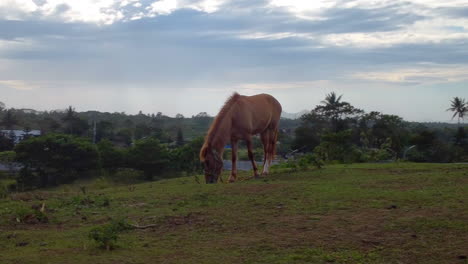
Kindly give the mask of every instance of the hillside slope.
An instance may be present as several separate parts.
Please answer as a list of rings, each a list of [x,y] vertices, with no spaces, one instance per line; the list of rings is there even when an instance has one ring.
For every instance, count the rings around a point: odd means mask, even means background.
[[[130,185],[111,184],[102,179],[83,185],[77,184],[49,190],[15,194],[0,200],[0,263],[239,263],[465,263],[468,252],[468,166],[451,164],[365,164],[328,166],[320,171],[280,172],[258,180],[248,179],[245,173],[236,184],[200,185],[191,177]],[[90,229],[120,218],[139,225],[156,225],[145,229],[134,229],[123,232],[117,240],[115,249],[109,251],[100,248],[87,237]],[[43,202],[45,206],[44,215],[38,215]]]

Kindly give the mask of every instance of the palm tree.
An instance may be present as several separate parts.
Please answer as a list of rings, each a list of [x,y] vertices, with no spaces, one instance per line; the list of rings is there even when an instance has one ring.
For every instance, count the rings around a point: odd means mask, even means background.
[[[458,123],[460,126],[460,120],[463,119],[464,119],[466,113],[468,113],[468,106],[466,102],[465,103],[465,99],[457,97],[454,97],[451,101],[451,107],[446,110],[446,111],[450,111],[454,112],[452,119],[456,117],[454,116],[458,116]]]
[[[338,130],[338,124],[340,120],[343,115],[351,115],[360,113],[362,111],[353,107],[350,103],[341,100],[343,95],[337,96],[336,92],[332,92],[326,95],[325,100],[320,101],[323,105],[317,106],[315,110],[321,112],[326,116],[330,118],[332,126],[337,133]]]
[[[69,130],[70,134],[73,134],[73,124],[76,119],[75,110],[72,106],[69,106],[66,110],[65,116],[63,117],[62,118],[62,119],[67,126],[68,130]]]
[[[343,95],[337,96],[335,92],[331,92],[331,93],[326,95],[325,100],[322,100],[321,103],[325,105],[325,107],[331,110],[335,109],[339,107],[343,104],[348,104],[345,102],[340,102]]]
[[[343,95],[337,96],[338,95],[334,92],[330,92],[332,93],[326,95],[325,100],[320,101],[323,105],[322,107],[324,111],[329,113],[332,117],[332,119],[338,119],[339,115],[339,110],[344,106],[350,104],[346,102],[341,102],[341,99]]]

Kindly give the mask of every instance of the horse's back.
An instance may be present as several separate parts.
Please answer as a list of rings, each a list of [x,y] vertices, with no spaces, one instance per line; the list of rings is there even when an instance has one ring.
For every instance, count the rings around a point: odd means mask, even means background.
[[[236,121],[237,125],[245,128],[249,128],[250,131],[255,134],[259,133],[269,128],[277,128],[281,114],[282,110],[281,104],[272,96],[268,94],[257,94],[259,95],[247,96],[242,96],[241,100],[239,101]]]
[[[273,115],[273,118],[278,118],[279,120],[282,110],[282,109],[281,105],[276,98],[268,94],[264,94],[260,94],[251,96],[245,96],[245,98],[258,108],[263,108],[258,111],[261,112],[265,112],[269,113]]]

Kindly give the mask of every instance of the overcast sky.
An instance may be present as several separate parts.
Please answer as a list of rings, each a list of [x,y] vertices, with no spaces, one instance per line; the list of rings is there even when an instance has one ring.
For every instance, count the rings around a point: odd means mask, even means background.
[[[267,92],[279,99],[285,112],[296,112],[306,109],[310,110],[332,91],[342,94],[344,100],[367,111],[374,110],[399,115],[410,121],[449,121],[452,115],[446,111],[453,96],[468,98],[468,0],[359,0],[351,1],[329,0],[49,0],[0,0],[0,100],[10,107],[43,110],[63,109],[72,104],[78,111],[94,110],[134,114],[141,110],[145,113],[161,112],[171,116],[180,113],[189,116],[205,111],[214,116],[233,91],[248,95]]]

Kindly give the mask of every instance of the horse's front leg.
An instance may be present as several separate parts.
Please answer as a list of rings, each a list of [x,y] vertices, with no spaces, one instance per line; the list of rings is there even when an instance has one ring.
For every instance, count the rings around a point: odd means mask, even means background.
[[[236,167],[237,161],[237,151],[238,149],[237,144],[237,140],[233,139],[231,140],[232,150],[232,165],[231,174],[228,181],[230,182],[234,182],[236,180],[237,176],[237,165]]]
[[[250,160],[252,163],[253,168],[254,172],[254,177],[257,178],[259,177],[258,170],[256,163],[254,159],[253,148],[252,138],[250,137],[246,139],[247,149],[248,147],[248,156]]]

